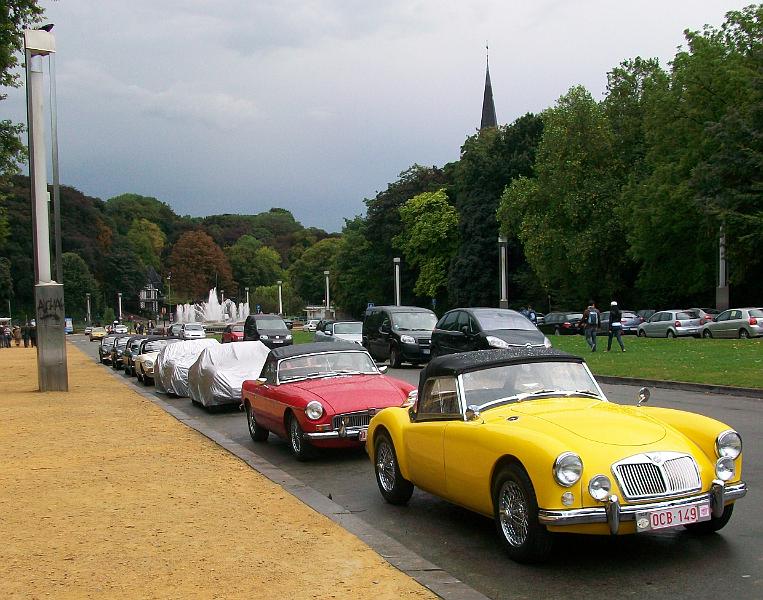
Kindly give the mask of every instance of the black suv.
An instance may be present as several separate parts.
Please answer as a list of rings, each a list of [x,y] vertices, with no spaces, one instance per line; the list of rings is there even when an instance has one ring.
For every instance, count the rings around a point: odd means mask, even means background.
[[[274,348],[286,346],[293,344],[293,338],[284,321],[279,315],[271,314],[256,314],[247,316],[244,327],[244,341],[260,341],[269,348]]]
[[[430,358],[431,335],[438,318],[431,310],[410,306],[381,306],[368,309],[363,323],[362,334],[363,345],[375,360],[389,360],[391,366],[397,369],[403,361],[417,364],[428,362]]]

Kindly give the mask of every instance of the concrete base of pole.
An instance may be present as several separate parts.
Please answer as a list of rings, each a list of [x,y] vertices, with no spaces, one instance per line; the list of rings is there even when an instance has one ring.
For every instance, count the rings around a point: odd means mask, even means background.
[[[730,306],[730,290],[729,286],[716,287],[716,309],[722,311],[727,310]]]
[[[500,300],[499,303],[499,308],[504,309],[508,309],[509,307],[509,305],[508,300]]]
[[[36,328],[39,391],[68,391],[68,372],[67,368],[64,325],[65,326],[64,294],[63,285],[56,283],[43,283],[35,285]]]

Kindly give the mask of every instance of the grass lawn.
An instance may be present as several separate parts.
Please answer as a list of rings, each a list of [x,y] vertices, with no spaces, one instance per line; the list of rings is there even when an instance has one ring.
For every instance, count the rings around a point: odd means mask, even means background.
[[[743,340],[728,340],[685,338],[674,339],[638,338],[634,336],[622,336],[627,351],[622,353],[614,338],[612,352],[606,353],[607,336],[598,336],[597,352],[592,354],[583,336],[550,336],[550,340],[555,348],[584,357],[594,374],[744,387],[763,388],[763,339]]]
[[[299,344],[303,343],[312,342],[314,337],[314,333],[304,330],[292,330],[293,340],[295,344]],[[209,334],[208,337],[216,339],[220,342],[222,339],[222,333]]]

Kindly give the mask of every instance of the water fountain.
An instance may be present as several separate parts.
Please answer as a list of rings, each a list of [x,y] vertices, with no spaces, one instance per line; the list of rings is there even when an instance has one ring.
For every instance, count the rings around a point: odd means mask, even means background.
[[[217,292],[217,288],[212,288],[209,293],[207,302],[178,304],[176,308],[175,322],[180,323],[196,322],[213,323],[222,323],[242,321],[250,314],[249,304],[244,302],[237,304],[228,298],[221,304],[218,299]]]

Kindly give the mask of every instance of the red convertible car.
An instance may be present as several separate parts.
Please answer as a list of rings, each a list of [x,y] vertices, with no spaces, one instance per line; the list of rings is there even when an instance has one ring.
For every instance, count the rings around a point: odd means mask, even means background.
[[[413,401],[411,394],[416,388],[409,384],[384,375],[385,367],[379,368],[365,349],[354,343],[336,342],[332,344],[314,343],[276,348],[270,351],[259,379],[244,381],[242,388],[242,402],[247,414],[249,433],[254,441],[265,441],[271,432],[288,441],[292,452],[299,461],[308,458],[314,448],[334,448],[363,446],[371,417],[384,407],[403,406]]]
[[[221,343],[227,343],[243,341],[244,339],[244,322],[238,322],[240,323],[230,324],[225,327],[223,334],[222,333]]]

